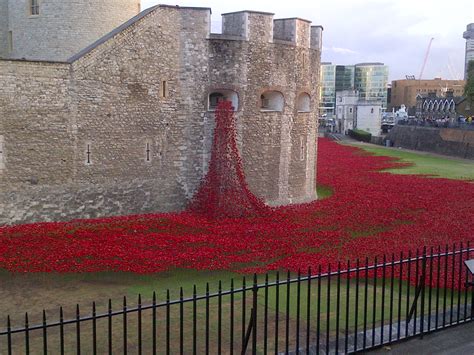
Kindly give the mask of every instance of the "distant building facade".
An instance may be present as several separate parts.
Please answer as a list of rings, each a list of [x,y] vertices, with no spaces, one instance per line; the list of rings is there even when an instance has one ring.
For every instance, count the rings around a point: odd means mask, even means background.
[[[370,133],[374,136],[380,135],[381,131],[383,105],[383,101],[373,101],[359,100],[357,107],[357,115],[356,117],[355,128],[366,131]]]
[[[378,100],[382,102],[382,108],[387,108],[387,89],[389,70],[388,66],[387,66],[382,63],[361,63],[355,65],[354,76],[355,74],[354,82],[355,88],[359,93],[359,99],[369,101]]]
[[[354,79],[355,81],[355,66],[349,65],[336,65],[335,72],[335,82],[336,92],[340,91],[349,90],[354,90],[355,84]]]
[[[335,65],[331,63],[322,63],[321,70],[320,116],[325,115],[330,118],[338,116],[335,111],[336,101],[336,92],[351,90],[357,91],[360,100],[372,101],[376,100],[381,102],[384,109],[387,107],[387,91],[389,70],[387,66],[382,63],[362,63],[354,65]]]
[[[347,134],[349,130],[354,129],[354,124],[356,121],[357,109],[357,105],[359,100],[358,96],[358,92],[354,90],[346,90],[342,91],[338,91],[336,94],[336,132]]]
[[[380,135],[381,131],[383,105],[381,100],[373,100],[369,101],[360,99],[360,93],[354,90],[344,90],[336,93],[336,125],[335,130],[339,133],[347,134],[349,130],[358,129],[366,131],[375,136]]]
[[[433,93],[437,96],[445,96],[447,92],[453,92],[454,96],[462,96],[465,84],[465,80],[444,80],[440,78],[436,78],[431,80],[417,80],[405,79],[392,81],[391,90],[391,99],[390,108],[398,109],[403,105],[405,105],[410,115],[415,115],[418,95],[425,96],[429,93]]]
[[[331,63],[321,63],[321,76],[320,80],[321,84],[320,97],[319,116],[322,117],[333,118],[335,110],[336,88],[336,66]]]
[[[463,38],[466,39],[465,61],[465,66],[464,79],[467,79],[467,75],[468,65],[469,61],[474,61],[474,23],[470,23],[472,24],[467,25],[467,29],[463,34]]]
[[[448,119],[452,121],[457,118],[457,105],[464,100],[461,96],[455,97],[452,91],[448,91],[445,96],[439,96],[432,92],[425,95],[417,95],[416,113],[416,117],[425,120]]]

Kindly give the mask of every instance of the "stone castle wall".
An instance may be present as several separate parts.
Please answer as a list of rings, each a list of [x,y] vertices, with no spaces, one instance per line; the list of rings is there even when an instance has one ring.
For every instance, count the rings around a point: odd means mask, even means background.
[[[392,142],[395,147],[431,152],[439,154],[455,156],[467,159],[474,159],[474,131],[458,129],[412,126],[408,126],[396,125],[389,133],[386,138]]]
[[[272,39],[273,22],[270,14],[247,13],[245,27],[249,40],[239,34],[210,36],[210,10],[206,9],[160,6],[104,42],[77,57],[72,63],[49,63],[18,61],[0,61],[0,82],[6,80],[6,88],[0,89],[0,136],[4,137],[5,166],[0,173],[0,224],[181,210],[193,195],[206,172],[211,150],[214,116],[209,107],[209,94],[220,89],[234,90],[238,95],[239,103],[237,110],[238,140],[250,189],[268,203],[276,205],[315,200],[316,115],[320,52],[302,44],[310,42],[309,37],[298,46],[290,41],[278,43]],[[285,101],[283,111],[260,111],[260,95],[269,90],[281,91]],[[296,103],[299,95],[304,92],[311,96],[311,111],[298,113]]]
[[[0,58],[7,56],[8,46],[8,0],[0,0]]]
[[[0,32],[3,39],[2,26],[7,32],[11,30],[13,39],[13,52],[8,52],[7,43],[0,43],[0,56],[5,58],[18,59],[24,58],[37,60],[64,61],[70,57],[140,12],[140,0],[44,0],[40,1],[40,14],[36,16],[30,15],[29,0],[0,0],[0,5],[8,3],[8,16],[4,18],[0,9],[0,21],[8,21],[7,27],[0,25]]]

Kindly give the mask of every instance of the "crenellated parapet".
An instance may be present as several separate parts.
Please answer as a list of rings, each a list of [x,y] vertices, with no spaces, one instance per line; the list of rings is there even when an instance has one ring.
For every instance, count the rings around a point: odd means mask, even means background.
[[[310,47],[311,21],[306,20],[298,18],[288,18],[284,19],[278,19],[274,20],[274,25],[273,34],[274,40],[281,40],[285,41],[290,42],[296,46],[301,47],[308,48]]]
[[[311,42],[310,44],[312,49],[315,49],[321,51],[322,49],[322,43],[323,27],[319,25],[315,26],[311,26]]]
[[[283,43],[305,48],[311,48],[321,50],[322,34],[322,26],[311,26],[311,21],[299,18],[273,19],[274,14],[272,13],[244,10],[238,12],[226,13],[222,15],[222,37],[238,39],[255,42],[276,43]],[[218,34],[213,37],[218,38]]]
[[[235,12],[222,14],[222,34],[226,36],[235,36],[249,41],[262,42],[273,42],[273,13],[244,10],[244,11]]]

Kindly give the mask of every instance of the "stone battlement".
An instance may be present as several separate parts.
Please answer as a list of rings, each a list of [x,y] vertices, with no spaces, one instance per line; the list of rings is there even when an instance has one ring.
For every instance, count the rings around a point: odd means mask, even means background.
[[[246,10],[237,12],[227,13],[222,15],[222,36],[229,36],[233,38],[240,38],[249,41],[270,43],[280,41],[287,42],[299,47],[320,49],[317,45],[320,41],[322,26],[311,27],[311,21],[298,18],[273,19],[274,13],[260,12]]]

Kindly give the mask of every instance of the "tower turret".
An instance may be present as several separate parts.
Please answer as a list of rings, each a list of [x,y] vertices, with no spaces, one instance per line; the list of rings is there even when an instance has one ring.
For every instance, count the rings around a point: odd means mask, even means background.
[[[5,58],[16,59],[59,61],[64,61],[140,12],[140,0],[98,0],[76,1],[52,0],[0,0],[0,29],[1,37],[8,39],[0,42],[0,56]]]

